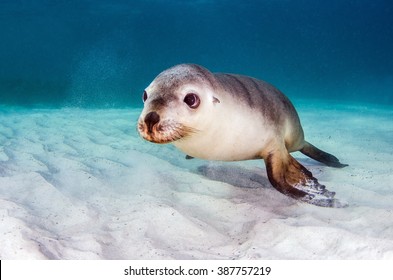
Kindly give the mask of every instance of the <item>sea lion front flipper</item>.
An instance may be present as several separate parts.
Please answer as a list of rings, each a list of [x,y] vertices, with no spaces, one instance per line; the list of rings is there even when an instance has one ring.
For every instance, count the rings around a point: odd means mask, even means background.
[[[309,171],[297,161],[287,152],[278,152],[278,151],[269,154],[265,160],[268,178],[272,185],[280,192],[293,198],[315,205],[325,207],[336,207],[338,208],[345,207],[348,205],[334,198],[335,193],[327,190],[324,185],[319,184],[318,180],[314,178],[311,172]]]

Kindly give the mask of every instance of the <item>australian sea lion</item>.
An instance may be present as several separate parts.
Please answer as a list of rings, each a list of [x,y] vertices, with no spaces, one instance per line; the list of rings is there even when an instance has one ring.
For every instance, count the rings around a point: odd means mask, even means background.
[[[212,73],[199,65],[191,64],[181,64],[168,69],[159,74],[146,89],[143,94],[144,107],[138,122],[139,133],[144,139],[156,143],[172,143],[186,154],[188,158],[194,157],[211,160],[232,161],[254,159],[264,159],[269,180],[278,191],[299,200],[320,206],[331,207],[341,207],[345,205],[334,198],[335,193],[329,191],[314,178],[312,173],[291,156],[291,152],[298,151],[331,167],[345,167],[336,157],[317,148],[305,141],[302,127],[296,110],[287,97],[273,86],[263,81],[250,77],[232,74]]]

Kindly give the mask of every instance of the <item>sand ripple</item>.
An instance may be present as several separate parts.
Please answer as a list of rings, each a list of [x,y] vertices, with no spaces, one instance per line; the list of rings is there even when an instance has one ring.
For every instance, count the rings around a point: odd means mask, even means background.
[[[380,108],[354,107],[330,108],[324,105],[317,109],[300,103],[300,113],[309,141],[334,154],[350,166],[343,169],[331,169],[294,153],[339,198],[348,201],[350,206],[344,209],[327,209],[297,202],[275,191],[268,182],[262,161],[227,163],[185,160],[184,155],[169,145],[155,145],[141,140],[138,136],[135,127],[140,109],[96,110],[66,109],[51,110],[45,109],[28,110],[0,108],[0,259],[274,259],[393,259],[393,253],[393,142],[392,110]]]

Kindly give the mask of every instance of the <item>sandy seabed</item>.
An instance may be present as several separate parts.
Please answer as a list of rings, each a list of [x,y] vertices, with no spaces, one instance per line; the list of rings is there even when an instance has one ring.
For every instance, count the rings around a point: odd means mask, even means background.
[[[55,109],[19,109],[0,106],[0,259],[393,259],[393,108],[368,105],[338,105],[318,103],[297,102],[297,106],[308,141],[336,156],[350,167],[339,169],[326,167],[298,153],[293,155],[340,199],[349,203],[347,208],[323,208],[298,202],[279,193],[268,182],[263,161],[259,160],[227,163],[185,159],[183,154],[170,145],[151,144],[139,138],[136,129],[136,122],[141,109],[124,109],[90,110],[73,108]]]

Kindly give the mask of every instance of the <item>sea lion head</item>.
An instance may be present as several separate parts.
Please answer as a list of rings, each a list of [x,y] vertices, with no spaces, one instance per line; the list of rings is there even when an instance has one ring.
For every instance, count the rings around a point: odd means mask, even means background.
[[[214,90],[216,82],[213,74],[206,69],[200,66],[192,64],[180,64],[166,70],[159,74],[145,90],[143,94],[144,108],[138,120],[138,130],[141,136],[146,140],[156,143],[167,143],[190,137],[202,130],[211,122],[208,117],[212,107],[220,103],[219,99],[216,95]]]

